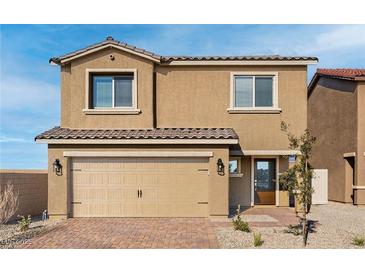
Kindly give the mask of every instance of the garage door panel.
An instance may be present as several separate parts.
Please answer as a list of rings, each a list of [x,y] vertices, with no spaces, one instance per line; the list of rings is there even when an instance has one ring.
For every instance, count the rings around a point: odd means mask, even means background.
[[[207,205],[199,203],[207,201],[208,191],[208,158],[73,158],[72,167],[72,201],[81,203],[71,204],[74,217],[186,217],[200,217],[207,216]],[[138,190],[142,190],[142,197],[138,198]]]

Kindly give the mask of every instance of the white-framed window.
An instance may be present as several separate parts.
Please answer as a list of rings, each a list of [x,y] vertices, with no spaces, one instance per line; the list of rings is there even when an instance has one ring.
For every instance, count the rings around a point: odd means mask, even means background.
[[[133,74],[131,75],[115,75],[111,76],[107,75],[96,75],[98,74],[90,76],[92,77],[92,88],[91,92],[92,98],[92,108],[96,109],[99,108],[133,108],[133,84],[134,78]]]
[[[86,69],[86,84],[85,109],[83,110],[85,114],[106,114],[110,113],[133,114],[139,114],[140,111],[137,107],[137,69]]]
[[[239,157],[230,157],[229,160],[229,173],[231,176],[234,175],[238,175],[242,173],[241,170],[241,158]]]
[[[278,105],[278,72],[240,72],[238,73],[231,73],[231,79],[230,110],[279,110]]]

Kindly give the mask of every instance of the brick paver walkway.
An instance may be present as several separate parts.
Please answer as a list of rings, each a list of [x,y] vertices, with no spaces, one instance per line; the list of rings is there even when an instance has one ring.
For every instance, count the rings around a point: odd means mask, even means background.
[[[218,248],[217,242],[214,229],[209,220],[204,218],[72,218],[63,222],[51,231],[34,238],[17,247],[20,248],[91,248],[95,249],[102,248]]]

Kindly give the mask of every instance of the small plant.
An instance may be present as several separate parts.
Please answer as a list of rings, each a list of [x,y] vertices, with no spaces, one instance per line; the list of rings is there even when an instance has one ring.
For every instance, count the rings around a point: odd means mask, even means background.
[[[288,229],[284,230],[285,233],[294,234],[292,235],[296,236],[302,235],[302,226],[300,225],[290,225],[289,224]]]
[[[261,245],[265,242],[262,239],[261,234],[259,233],[256,234],[256,233],[253,234],[254,240],[254,247],[256,247],[263,246]]]
[[[243,221],[240,216],[241,215],[237,215],[237,216],[233,221],[234,230],[237,230],[245,232],[250,232],[251,230],[247,222]]]
[[[28,215],[27,217],[20,215],[17,216],[22,219],[18,220],[18,226],[20,231],[24,231],[28,230],[30,225],[32,221],[31,219],[31,215]]]
[[[19,203],[18,196],[19,198],[19,193],[14,190],[14,186],[9,180],[6,185],[4,187],[0,186],[0,224],[4,224],[8,222],[12,217],[18,209]]]
[[[354,237],[352,243],[354,245],[362,247],[365,246],[365,238],[361,236],[358,235]]]

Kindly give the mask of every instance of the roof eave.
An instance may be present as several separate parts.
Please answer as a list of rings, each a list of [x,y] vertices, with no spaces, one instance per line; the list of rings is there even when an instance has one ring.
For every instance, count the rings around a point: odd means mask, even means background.
[[[166,66],[193,66],[198,65],[202,66],[207,65],[310,65],[317,64],[319,60],[206,60],[202,61],[194,60],[180,60],[178,61],[165,61],[161,62],[161,65]]]
[[[213,145],[222,144],[228,144],[226,145],[238,144],[239,140],[230,138],[224,139],[226,138],[216,139],[205,139],[207,138],[201,139],[80,139],[82,138],[74,139],[43,139],[35,138],[36,143],[45,144],[142,144],[153,144],[157,145],[166,144],[215,144]]]
[[[80,50],[80,52],[75,54],[69,54],[59,57],[54,57],[50,58],[49,63],[53,64],[62,65],[79,58],[107,48],[116,48],[123,51],[148,59],[156,63],[160,63],[160,57],[156,55],[152,55],[144,54],[143,52],[139,52],[117,44],[113,41],[111,41],[105,42],[105,41],[93,47],[84,51]]]

